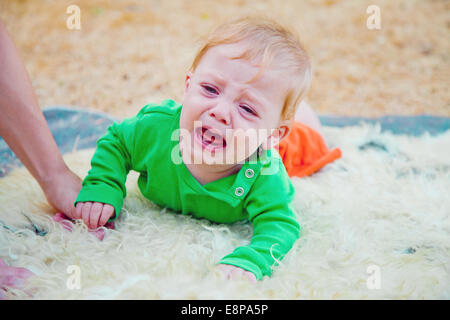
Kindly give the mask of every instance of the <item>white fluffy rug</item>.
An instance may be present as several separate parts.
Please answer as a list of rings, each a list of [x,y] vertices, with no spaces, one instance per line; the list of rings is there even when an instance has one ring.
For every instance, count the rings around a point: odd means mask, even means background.
[[[81,224],[76,225],[72,233],[52,221],[48,213],[53,213],[37,184],[24,169],[15,170],[0,181],[0,220],[15,232],[0,226],[0,256],[8,265],[28,268],[37,275],[28,281],[27,290],[10,289],[7,297],[17,299],[296,299],[450,299],[450,131],[435,137],[424,135],[418,138],[381,133],[379,126],[364,125],[357,127],[337,128],[323,127],[331,146],[340,146],[343,157],[311,177],[292,179],[297,191],[295,202],[302,228],[301,237],[271,277],[254,284],[244,280],[225,280],[214,267],[217,261],[236,247],[249,241],[252,232],[250,224],[220,225],[179,215],[160,209],[143,198],[135,185],[136,175],[130,175],[127,183],[129,194],[125,201],[125,209],[114,230],[108,230],[103,241],[97,239]],[[82,177],[88,172],[92,149],[64,156],[70,167]],[[44,236],[35,235],[22,211],[39,227],[49,232]]]

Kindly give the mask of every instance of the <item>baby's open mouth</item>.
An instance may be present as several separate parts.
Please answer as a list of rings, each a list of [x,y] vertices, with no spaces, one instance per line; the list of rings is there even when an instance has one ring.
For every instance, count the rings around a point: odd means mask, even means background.
[[[225,148],[226,146],[226,141],[220,133],[210,128],[203,126],[197,128],[197,133],[198,135],[201,139],[203,144],[207,147],[221,148]]]

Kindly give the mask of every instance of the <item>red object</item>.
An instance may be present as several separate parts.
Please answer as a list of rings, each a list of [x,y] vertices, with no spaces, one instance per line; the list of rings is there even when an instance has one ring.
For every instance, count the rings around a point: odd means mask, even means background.
[[[67,230],[72,231],[73,227],[73,220],[68,217],[62,213],[57,213],[51,218],[55,221],[59,223]],[[100,227],[96,229],[89,229],[89,233],[90,233],[97,237],[100,241],[104,239],[105,233],[105,229]],[[107,222],[104,227],[110,229],[114,229],[114,222]]]
[[[0,300],[5,299],[5,295],[9,288],[22,288],[28,278],[34,275],[32,272],[25,268],[17,267],[9,267],[0,257]]]
[[[332,162],[342,156],[341,150],[338,147],[332,150],[328,149],[323,138],[318,132],[307,126],[297,121],[295,121],[288,136],[284,139],[275,147],[278,151],[286,168],[288,175],[291,177],[295,176],[300,177],[311,175],[319,170],[327,164]]]

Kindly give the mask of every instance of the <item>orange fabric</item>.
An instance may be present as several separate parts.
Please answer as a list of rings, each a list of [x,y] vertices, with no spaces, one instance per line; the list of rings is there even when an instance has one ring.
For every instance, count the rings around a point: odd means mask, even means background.
[[[318,132],[307,126],[297,121],[295,121],[290,133],[275,147],[278,151],[285,166],[288,174],[291,177],[295,176],[300,177],[311,175],[319,170],[327,164],[332,162],[342,156],[340,148],[336,148],[332,150],[328,149],[323,138]]]

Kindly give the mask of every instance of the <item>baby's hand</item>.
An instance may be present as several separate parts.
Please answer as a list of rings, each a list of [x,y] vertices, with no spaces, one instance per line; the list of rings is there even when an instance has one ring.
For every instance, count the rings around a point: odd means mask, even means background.
[[[82,219],[87,226],[91,229],[95,229],[99,227],[104,226],[110,218],[114,213],[114,207],[108,204],[101,203],[97,202],[78,202],[76,205],[73,216],[74,219]]]
[[[257,280],[255,275],[252,273],[241,268],[231,265],[224,264],[220,264],[218,267],[221,271],[227,278],[228,279],[235,279],[241,277],[239,276],[243,276],[253,283],[256,283]]]

